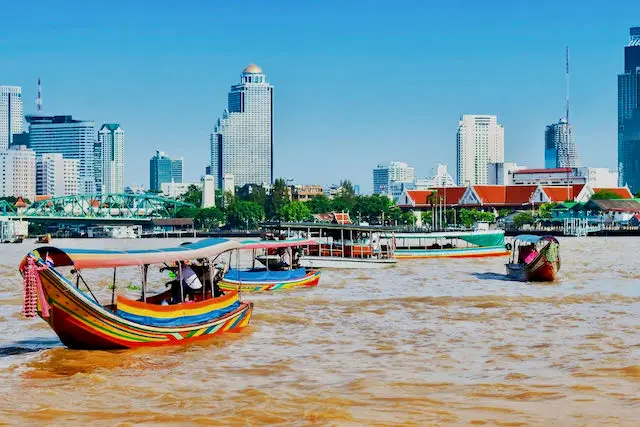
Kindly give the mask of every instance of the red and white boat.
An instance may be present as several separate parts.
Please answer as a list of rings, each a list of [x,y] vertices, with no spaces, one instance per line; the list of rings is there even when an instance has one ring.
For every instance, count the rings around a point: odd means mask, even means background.
[[[519,235],[514,240],[510,261],[506,264],[507,274],[512,278],[523,281],[554,281],[561,265],[559,251],[559,242],[555,237],[551,236]]]

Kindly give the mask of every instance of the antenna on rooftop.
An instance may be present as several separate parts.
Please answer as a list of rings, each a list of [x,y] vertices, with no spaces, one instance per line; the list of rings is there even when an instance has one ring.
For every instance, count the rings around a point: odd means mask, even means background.
[[[41,112],[42,108],[42,101],[41,82],[40,77],[38,77],[37,86],[37,96],[36,103],[37,111],[40,112]]]
[[[569,76],[570,78],[569,71],[570,73],[569,64],[569,50],[568,46],[566,46],[565,51],[565,62],[566,70],[565,68],[566,78],[566,82],[565,80],[566,88],[566,114],[565,118],[567,122],[568,124],[569,122],[569,110],[570,106],[569,89]]]

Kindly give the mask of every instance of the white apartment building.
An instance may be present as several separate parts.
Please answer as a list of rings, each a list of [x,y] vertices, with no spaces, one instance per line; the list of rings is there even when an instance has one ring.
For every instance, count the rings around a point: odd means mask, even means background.
[[[580,168],[560,168],[538,169],[524,169],[511,172],[510,184],[515,185],[554,185],[587,184],[594,188],[612,188],[617,187],[618,177],[617,172],[604,168],[578,167]]]
[[[18,134],[23,132],[23,104],[21,87],[17,86],[0,86],[0,150],[7,150],[13,139],[13,135]]]
[[[14,145],[8,150],[0,151],[0,165],[2,174],[0,177],[0,197],[22,197],[32,202],[35,201],[36,191],[36,159],[35,152],[22,145]]]
[[[504,163],[504,130],[502,125],[498,123],[496,115],[463,115],[459,123],[457,133],[457,182],[459,186],[474,185],[488,184],[488,163]]]
[[[61,153],[46,153],[37,157],[36,164],[36,195],[48,195],[54,197],[60,197],[78,194],[79,182],[78,169],[79,159],[65,159]]]
[[[104,194],[119,194],[124,192],[124,182],[123,178],[124,170],[124,132],[118,123],[114,123],[103,124],[98,134],[98,142],[101,147],[101,192]]]
[[[516,163],[508,162],[503,162],[495,163],[493,162],[488,164],[488,185],[513,185],[512,176],[514,172],[526,169],[526,166],[518,165]]]
[[[164,197],[173,198],[177,198],[181,196],[187,192],[190,186],[202,187],[202,183],[165,182],[160,184],[161,193]]]
[[[373,194],[391,194],[391,183],[412,183],[415,179],[415,170],[406,163],[393,161],[386,165],[380,164],[375,168],[373,170]]]
[[[233,174],[236,187],[248,184],[271,184],[273,179],[273,86],[268,83],[261,67],[251,64],[243,70],[240,84],[232,86],[228,98],[228,107],[218,121],[210,137],[210,172],[213,177],[216,188],[222,188],[224,174]]]

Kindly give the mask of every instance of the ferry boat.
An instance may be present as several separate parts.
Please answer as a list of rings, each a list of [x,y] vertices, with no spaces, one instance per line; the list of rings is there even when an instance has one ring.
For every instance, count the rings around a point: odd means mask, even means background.
[[[176,345],[204,339],[223,332],[238,330],[248,325],[252,314],[253,303],[241,301],[238,292],[228,291],[221,295],[217,295],[214,278],[219,276],[212,263],[219,254],[240,248],[240,243],[226,239],[207,239],[195,243],[163,249],[122,251],[75,249],[62,249],[46,245],[28,253],[22,261],[19,268],[24,280],[24,301],[23,316],[29,317],[39,316],[46,321],[66,346],[75,349],[99,349],[103,350],[150,346]],[[150,266],[162,266],[169,269],[168,264],[175,264],[179,277],[168,284],[177,284],[178,294],[175,298],[175,288],[153,295],[147,294],[147,273]],[[119,267],[135,266],[140,268],[141,296],[135,300],[116,294],[116,274]],[[82,274],[89,269],[108,268],[113,276],[110,302],[100,302]],[[200,289],[187,293],[182,283],[190,278],[186,260],[194,260],[207,270],[208,276],[202,277]]]
[[[559,242],[554,236],[518,235],[514,240],[514,247],[509,262],[506,266],[508,276],[516,280],[525,281],[554,281],[561,265],[559,250]]]
[[[314,243],[301,246],[302,253],[299,259],[300,267],[316,269],[329,268],[349,269],[368,268],[385,268],[395,265],[394,249],[391,244],[381,242],[381,233],[394,233],[392,228],[379,226],[305,222],[299,223],[276,222],[260,224],[262,229],[275,235],[311,239]],[[273,261],[266,257],[257,259],[264,264]]]
[[[395,244],[395,257],[399,259],[444,258],[457,258],[503,256],[509,254],[509,245],[505,243],[503,230],[473,230],[469,231],[449,231],[425,233],[397,233],[393,235],[384,235],[385,241],[390,241]]]

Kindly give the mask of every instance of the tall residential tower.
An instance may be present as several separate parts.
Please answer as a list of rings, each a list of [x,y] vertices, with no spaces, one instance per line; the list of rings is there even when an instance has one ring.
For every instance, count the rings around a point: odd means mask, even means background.
[[[23,133],[23,104],[21,87],[15,86],[0,86],[0,150],[7,150],[13,141],[13,135]]]
[[[261,67],[251,64],[243,70],[240,84],[233,85],[228,96],[228,107],[218,121],[210,137],[211,163],[211,173],[216,187],[221,188],[224,174],[233,174],[236,186],[243,186],[247,184],[271,184],[273,177],[273,86],[268,83]]]
[[[574,138],[572,126],[564,118],[555,123],[547,126],[545,132],[545,168],[554,168],[579,167],[580,163]]]
[[[628,185],[633,193],[640,191],[640,66],[640,27],[631,27],[630,32],[630,40],[624,51],[624,73],[618,75],[618,172],[619,186]]]
[[[504,130],[502,125],[498,124],[496,115],[463,115],[459,123],[457,133],[457,181],[459,186],[488,184],[488,164],[504,162]]]
[[[415,171],[413,167],[409,167],[407,163],[394,161],[386,165],[381,164],[373,169],[373,194],[391,194],[391,184],[398,182],[403,183],[410,183],[415,181]]]
[[[123,180],[124,168],[124,132],[118,123],[112,124],[103,124],[98,134],[98,142],[101,147],[101,192],[104,194],[118,194],[124,192],[124,184]]]
[[[163,183],[183,183],[183,159],[179,158],[175,159],[168,156],[164,152],[156,151],[155,155],[150,160],[150,190],[157,191],[161,191],[161,187]]]

